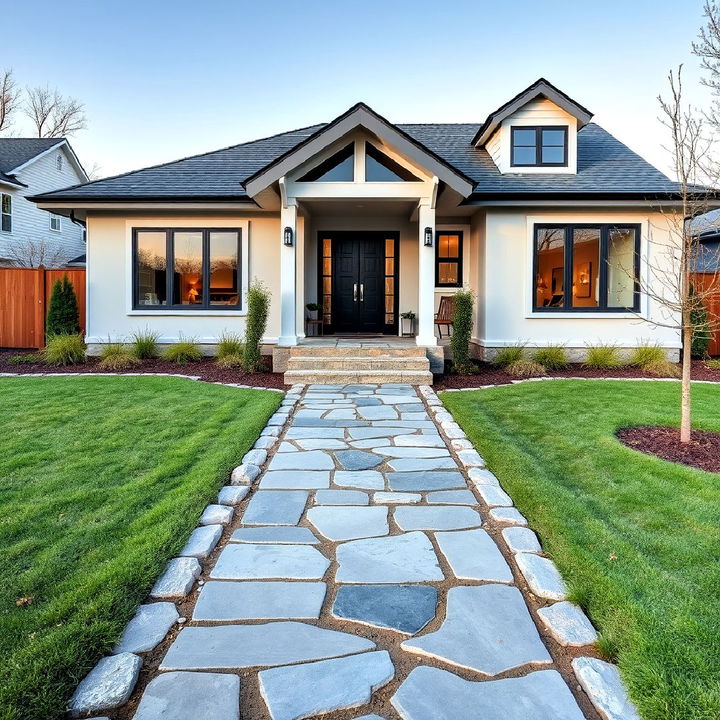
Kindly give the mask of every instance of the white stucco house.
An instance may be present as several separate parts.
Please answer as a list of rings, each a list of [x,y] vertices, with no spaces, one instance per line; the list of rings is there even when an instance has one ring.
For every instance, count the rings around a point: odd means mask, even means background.
[[[0,142],[0,266],[48,264],[60,267],[85,253],[84,228],[83,222],[75,221],[70,213],[54,214],[40,209],[27,197],[88,181],[88,177],[68,141],[63,138],[29,138],[1,137]]]
[[[91,349],[148,326],[167,344],[188,336],[210,349],[224,331],[244,331],[247,283],[258,277],[272,290],[272,306],[265,342],[280,370],[309,343],[305,304],[320,304],[324,339],[311,342],[331,345],[330,337],[399,336],[399,314],[410,311],[417,313],[415,344],[436,364],[442,352],[433,318],[441,298],[467,286],[477,294],[473,344],[478,357],[490,357],[497,349],[520,341],[539,346],[562,343],[580,356],[588,344],[611,343],[628,349],[650,339],[677,357],[681,342],[676,331],[647,322],[660,312],[636,281],[647,276],[653,237],[668,241],[667,221],[677,208],[678,186],[594,122],[590,111],[542,78],[483,119],[471,124],[394,124],[361,102],[330,122],[33,197],[40,208],[87,221],[88,312],[86,337]]]

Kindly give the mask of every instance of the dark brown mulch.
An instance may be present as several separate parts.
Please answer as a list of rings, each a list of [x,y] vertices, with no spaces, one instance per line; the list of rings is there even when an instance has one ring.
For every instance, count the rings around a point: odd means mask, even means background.
[[[498,385],[507,384],[517,379],[502,370],[484,362],[476,362],[476,372],[466,375],[436,375],[434,381],[434,387],[436,391],[451,389],[471,388],[486,385]],[[572,364],[565,370],[547,372],[548,376],[557,377],[610,378],[657,378],[657,376],[643,372],[640,368],[623,367],[612,370],[597,370],[585,367],[581,364]],[[720,382],[720,370],[709,369],[702,361],[692,361],[692,380],[703,380]]]
[[[709,472],[720,473],[720,433],[708,431],[696,430],[692,432],[690,443],[680,443],[679,428],[644,426],[618,429],[617,436],[620,441],[627,446],[644,453],[656,456],[662,459],[694,467]]]
[[[165,373],[198,376],[204,381],[209,382],[231,383],[242,384],[259,387],[277,388],[281,389],[285,388],[283,374],[271,373],[271,359],[264,357],[266,372],[248,373],[239,369],[221,369],[212,358],[205,358],[201,361],[182,364],[160,360],[146,360],[124,372],[141,373]],[[8,359],[21,355],[33,354],[26,351],[10,350],[1,350],[0,355],[0,372],[25,374],[49,372],[54,373],[96,373],[103,372],[98,366],[98,359],[90,358],[83,364],[62,367],[49,366],[41,362],[29,363],[11,363]]]

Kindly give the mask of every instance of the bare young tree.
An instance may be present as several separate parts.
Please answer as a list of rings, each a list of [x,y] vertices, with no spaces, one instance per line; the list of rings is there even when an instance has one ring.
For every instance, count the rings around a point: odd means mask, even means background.
[[[0,132],[9,128],[12,124],[14,115],[18,107],[20,95],[20,91],[17,87],[13,77],[13,73],[12,69],[5,69],[0,74]]]
[[[12,245],[9,251],[11,264],[15,267],[24,268],[36,268],[42,266],[49,268],[58,268],[64,265],[66,258],[66,254],[61,247],[51,246],[45,239],[37,240],[26,238],[26,239]]]
[[[84,111],[84,105],[74,98],[64,96],[59,93],[57,89],[52,89],[48,86],[39,86],[26,88],[26,101],[23,110],[33,123],[38,137],[52,138],[70,136],[86,127],[86,119]]]

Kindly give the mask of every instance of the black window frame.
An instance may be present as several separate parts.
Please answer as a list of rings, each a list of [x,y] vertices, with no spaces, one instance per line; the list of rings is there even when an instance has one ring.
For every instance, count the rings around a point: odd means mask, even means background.
[[[577,313],[581,314],[632,313],[640,312],[641,295],[640,290],[641,223],[542,223],[533,225],[533,256],[532,307],[533,313]],[[573,244],[573,230],[578,229],[596,229],[600,230],[599,275],[599,304],[594,307],[572,307],[572,292],[564,292],[562,306],[537,306],[538,288],[538,232],[546,229],[563,229],[564,233],[564,267],[563,288],[572,288],[573,262],[574,249]],[[608,275],[608,251],[610,230],[635,230],[633,307],[608,307],[607,287]]]
[[[172,311],[195,312],[236,312],[244,310],[243,293],[245,289],[243,285],[242,228],[236,227],[138,227],[132,229],[132,310],[156,312]],[[173,233],[198,232],[202,233],[202,266],[203,300],[201,304],[173,304],[174,256]],[[166,305],[143,305],[138,302],[139,282],[139,267],[137,259],[138,234],[144,232],[165,232],[166,262],[166,297],[168,301]],[[238,261],[237,272],[238,302],[234,305],[210,305],[210,234],[215,232],[236,232],[238,236],[237,252]]]
[[[459,288],[463,287],[463,231],[459,230],[436,230],[435,237],[435,287],[448,288]],[[458,245],[458,257],[439,258],[439,239],[440,235],[457,235],[459,240]],[[453,283],[441,283],[439,279],[440,277],[439,266],[441,262],[446,263],[456,263],[458,267],[457,282]]]
[[[568,167],[568,144],[569,130],[568,126],[560,125],[520,126],[511,126],[510,163],[512,167]],[[564,135],[563,150],[563,161],[558,163],[542,162],[542,132],[546,130],[559,131],[563,131]],[[515,136],[517,131],[527,131],[530,130],[535,130],[535,162],[531,163],[516,163],[514,160]]]
[[[0,193],[0,231],[8,233],[12,233],[13,217],[13,196],[8,193]],[[8,198],[9,206],[9,212],[4,212],[2,208],[3,200],[6,196]],[[5,227],[6,223],[7,218],[7,228]]]

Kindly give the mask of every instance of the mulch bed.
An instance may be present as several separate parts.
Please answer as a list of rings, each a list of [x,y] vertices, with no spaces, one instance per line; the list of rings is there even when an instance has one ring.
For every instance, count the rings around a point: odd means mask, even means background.
[[[679,428],[644,426],[622,428],[617,433],[618,439],[627,446],[644,453],[657,456],[662,459],[694,467],[709,472],[720,473],[720,433],[708,431],[696,430],[692,432],[690,443],[680,443]]]
[[[122,372],[141,373],[165,373],[198,376],[204,381],[209,382],[232,383],[263,387],[285,389],[283,374],[271,373],[271,359],[265,358],[266,372],[248,373],[240,369],[221,369],[212,358],[205,358],[201,361],[182,364],[160,360],[147,360]],[[0,354],[0,372],[21,374],[44,373],[103,373],[98,367],[98,359],[89,357],[85,363],[62,367],[49,366],[41,362],[33,363],[10,363],[9,358],[29,353],[16,350],[2,350]]]
[[[448,374],[435,376],[434,387],[436,391],[479,387],[486,385],[497,385],[508,384],[517,379],[504,371],[487,363],[476,362],[476,372],[466,375],[454,375]],[[598,370],[587,368],[580,364],[572,364],[565,370],[548,372],[548,376],[557,377],[610,378],[644,378],[657,379],[657,376],[646,373],[638,368],[628,367],[623,367],[612,370]],[[703,380],[720,382],[720,370],[709,369],[702,361],[692,361],[692,380]]]

